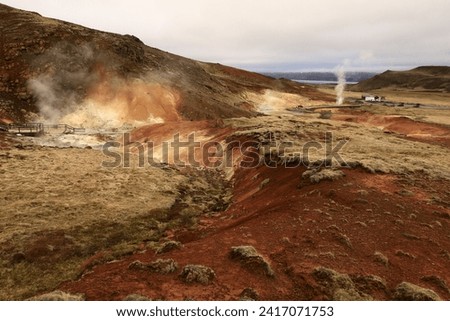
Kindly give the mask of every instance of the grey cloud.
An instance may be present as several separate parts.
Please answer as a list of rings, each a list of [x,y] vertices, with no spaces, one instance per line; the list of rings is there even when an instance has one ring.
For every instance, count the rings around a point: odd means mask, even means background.
[[[112,32],[134,34],[143,40],[146,44],[199,60],[218,62],[261,71],[282,68],[293,70],[330,68],[347,60],[356,69],[371,69],[400,68],[423,64],[450,64],[450,41],[448,41],[450,2],[446,0],[419,0],[415,1],[369,0],[282,0],[272,1],[238,0],[221,1],[201,0],[180,1],[173,0],[88,1],[64,2],[53,0],[3,0],[4,3],[30,10],[37,11],[44,15],[61,19]],[[361,58],[362,51],[366,53],[365,59]]]

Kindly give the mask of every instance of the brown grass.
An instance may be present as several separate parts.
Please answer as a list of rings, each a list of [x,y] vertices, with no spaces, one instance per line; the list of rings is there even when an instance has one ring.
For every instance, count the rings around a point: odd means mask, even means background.
[[[129,269],[139,270],[143,270],[148,271],[152,273],[165,274],[169,274],[175,272],[178,268],[178,264],[172,259],[159,259],[155,261],[148,263],[144,263],[140,261],[136,261],[132,262],[129,266]]]
[[[389,260],[385,255],[380,252],[376,251],[373,256],[374,256],[374,261],[386,267],[389,265]]]
[[[447,160],[448,151],[445,147],[407,140],[393,135],[389,135],[377,128],[360,124],[329,120],[322,120],[318,121],[314,114],[300,114],[294,118],[289,115],[269,116],[254,118],[241,118],[224,121],[225,123],[237,128],[236,137],[252,137],[257,141],[265,142],[268,133],[272,133],[276,143],[285,142],[292,142],[292,146],[285,148],[281,161],[291,159],[304,158],[303,149],[310,142],[316,142],[322,144],[323,148],[315,148],[309,149],[308,158],[309,163],[322,163],[325,158],[325,132],[331,132],[333,137],[333,147],[340,141],[347,141],[338,153],[344,161],[353,168],[359,167],[374,173],[380,173],[405,174],[419,172],[434,178],[450,179],[450,164]],[[338,168],[340,165],[335,158],[332,165]]]
[[[317,282],[323,286],[326,293],[328,293],[330,300],[343,301],[364,301],[373,299],[369,295],[362,292],[358,290],[351,278],[346,274],[342,274],[331,269],[323,267],[318,267],[313,271],[313,275]]]
[[[256,251],[256,249],[252,246],[238,246],[236,247],[232,247],[230,254],[230,258],[239,262],[244,267],[256,273],[260,273],[273,278],[275,274],[270,265],[264,257]]]
[[[188,208],[190,199],[183,200],[178,192],[183,184],[189,185],[192,193],[199,193],[208,197],[202,190],[210,190],[214,197],[220,194],[221,182],[215,179],[209,181],[194,173],[182,174],[174,169],[146,168],[136,168],[134,161],[131,168],[105,168],[101,166],[103,158],[101,151],[71,148],[66,149],[31,147],[0,152],[0,161],[2,176],[0,183],[0,197],[2,204],[0,227],[0,300],[25,299],[39,293],[54,290],[62,281],[75,279],[97,264],[115,260],[145,248],[156,248],[163,253],[173,247],[171,242],[158,246],[166,230],[183,225],[173,205],[181,201]],[[196,217],[209,209],[214,203],[200,207],[191,207]]]
[[[199,283],[203,285],[208,285],[214,280],[216,276],[214,270],[208,267],[200,265],[186,265],[182,270],[180,277],[185,283]]]
[[[83,295],[81,294],[71,294],[61,291],[57,290],[52,292],[36,296],[29,299],[29,301],[83,301],[85,300]]]
[[[395,300],[404,301],[441,301],[440,297],[433,291],[407,282],[403,282],[397,286],[395,290],[394,297]]]
[[[324,168],[317,170],[318,169],[313,169],[305,171],[302,175],[303,180],[304,179],[309,179],[311,183],[318,183],[321,181],[325,180],[329,180],[333,181],[341,178],[345,175],[344,174],[341,170],[335,169]]]

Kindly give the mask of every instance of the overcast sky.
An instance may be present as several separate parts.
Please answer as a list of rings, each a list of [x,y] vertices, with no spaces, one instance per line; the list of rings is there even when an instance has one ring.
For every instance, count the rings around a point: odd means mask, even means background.
[[[19,8],[38,12],[42,15],[76,23],[93,28],[123,34],[132,34],[138,37],[147,45],[199,60],[221,63],[256,71],[287,71],[332,70],[336,65],[344,64],[348,70],[366,70],[405,69],[420,65],[450,65],[450,0],[442,0],[248,0],[80,0],[76,1],[50,0],[0,0],[4,4]]]

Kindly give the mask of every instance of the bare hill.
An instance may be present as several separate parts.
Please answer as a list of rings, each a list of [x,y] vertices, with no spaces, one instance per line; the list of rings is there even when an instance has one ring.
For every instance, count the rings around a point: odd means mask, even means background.
[[[405,71],[390,71],[390,70],[366,80],[360,82],[351,88],[354,90],[359,91],[368,91],[380,89],[396,89],[394,88],[403,89],[426,90],[435,91],[450,92],[450,67],[444,66],[422,66],[411,70]]]
[[[82,106],[88,118],[100,112],[105,115],[114,111],[122,121],[136,120],[145,122],[223,118],[241,116],[250,116],[256,114],[254,104],[247,99],[246,92],[260,92],[268,89],[297,94],[316,99],[331,99],[308,86],[301,86],[288,80],[277,80],[257,74],[217,64],[205,63],[185,58],[147,46],[134,36],[101,32],[70,23],[43,17],[36,13],[19,10],[0,4],[0,83],[0,116],[21,121],[34,113],[40,113],[47,117],[63,116]]]

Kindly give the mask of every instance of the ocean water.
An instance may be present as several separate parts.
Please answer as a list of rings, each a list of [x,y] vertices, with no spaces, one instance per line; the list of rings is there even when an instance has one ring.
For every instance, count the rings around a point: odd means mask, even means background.
[[[335,80],[308,80],[296,79],[292,79],[292,80],[300,83],[311,84],[323,84],[336,85],[337,83],[337,81]],[[352,82],[348,81],[350,82],[346,82],[346,84],[355,84],[358,82]]]

